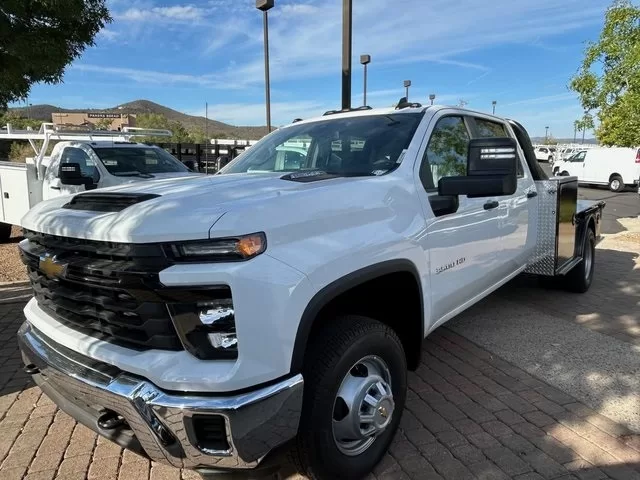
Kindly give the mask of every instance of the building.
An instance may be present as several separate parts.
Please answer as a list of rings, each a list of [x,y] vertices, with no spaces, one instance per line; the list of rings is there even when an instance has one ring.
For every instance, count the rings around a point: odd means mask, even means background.
[[[117,131],[122,129],[122,127],[135,127],[136,114],[108,112],[76,112],[72,113],[60,112],[54,112],[52,115],[52,122],[57,125],[85,126],[94,129],[100,129]]]

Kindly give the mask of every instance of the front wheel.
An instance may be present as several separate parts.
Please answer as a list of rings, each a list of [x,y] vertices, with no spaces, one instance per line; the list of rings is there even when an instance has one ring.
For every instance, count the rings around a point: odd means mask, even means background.
[[[407,379],[406,357],[401,341],[391,328],[375,320],[360,316],[342,316],[335,319],[315,335],[305,360],[304,372],[305,390],[302,417],[296,443],[292,449],[292,461],[299,471],[314,479],[355,479],[365,477],[384,456],[398,427],[406,399]]]

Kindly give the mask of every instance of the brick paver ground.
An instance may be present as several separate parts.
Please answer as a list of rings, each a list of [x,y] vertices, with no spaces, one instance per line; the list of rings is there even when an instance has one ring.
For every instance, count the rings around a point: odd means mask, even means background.
[[[447,329],[439,329],[424,342],[423,362],[417,372],[410,374],[410,388],[400,430],[389,452],[370,477],[380,479],[478,479],[495,480],[511,478],[522,480],[557,479],[567,480],[640,479],[640,437],[583,405],[570,396],[544,383]],[[1,480],[23,479],[35,480],[68,479],[173,479],[200,478],[193,473],[155,464],[102,439],[61,412],[40,391],[21,370],[22,365],[14,335],[22,319],[22,303],[0,305],[0,476]]]

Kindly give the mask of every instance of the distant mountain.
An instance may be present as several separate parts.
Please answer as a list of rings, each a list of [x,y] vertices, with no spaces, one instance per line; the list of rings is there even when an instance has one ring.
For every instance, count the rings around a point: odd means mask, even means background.
[[[573,138],[555,138],[554,136],[553,140],[560,144],[570,144],[574,143]],[[533,144],[545,144],[545,137],[532,137],[531,140]],[[584,144],[594,145],[598,144],[597,139],[593,138],[585,138]],[[582,143],[581,137],[577,138],[575,143],[579,144]]]
[[[172,121],[178,121],[186,128],[198,127],[205,129],[205,117],[188,115],[148,100],[141,99],[106,109],[66,109],[47,104],[39,105],[33,105],[29,107],[11,108],[10,110],[22,115],[47,122],[51,122],[52,113],[76,113],[81,112],[104,113],[111,112],[137,114],[148,113],[161,114]],[[239,139],[261,139],[267,132],[267,127],[235,126],[214,120],[208,119],[208,131],[211,138],[223,136]]]

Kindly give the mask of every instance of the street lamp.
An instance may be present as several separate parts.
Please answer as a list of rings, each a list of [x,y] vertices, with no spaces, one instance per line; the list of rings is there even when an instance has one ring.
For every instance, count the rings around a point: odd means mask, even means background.
[[[349,110],[351,107],[351,92],[352,54],[352,23],[353,19],[352,10],[352,0],[343,0],[343,20],[342,43],[342,110]]]
[[[363,105],[366,106],[367,104],[367,67],[368,65],[371,61],[371,56],[367,54],[360,56],[360,62],[364,67],[364,94]]]
[[[545,129],[546,129],[545,134],[545,140],[548,141],[548,134],[549,126],[546,126]]]
[[[496,106],[497,102],[498,101],[494,100],[492,102],[492,109],[494,116],[495,114]]]
[[[256,0],[256,9],[263,11],[264,44],[265,74],[265,85],[266,107],[266,116],[268,132],[271,133],[271,112],[270,89],[269,58],[268,22],[268,10],[274,7],[274,0]]]
[[[404,86],[406,90],[406,98],[408,102],[409,100],[409,86],[410,88],[412,84],[411,80],[405,80],[404,82]]]
[[[435,101],[436,95],[434,94],[430,94],[429,96],[430,104],[433,105],[434,103],[434,99]]]

